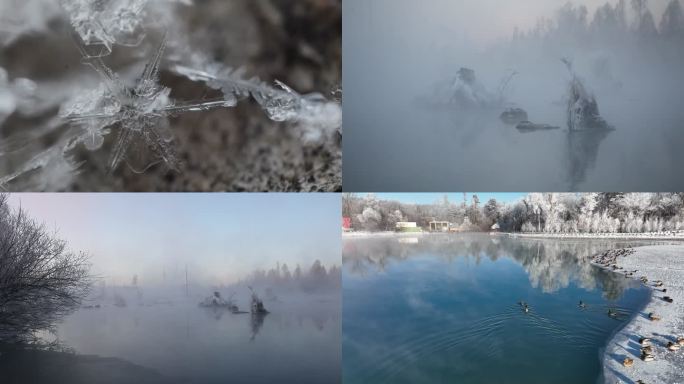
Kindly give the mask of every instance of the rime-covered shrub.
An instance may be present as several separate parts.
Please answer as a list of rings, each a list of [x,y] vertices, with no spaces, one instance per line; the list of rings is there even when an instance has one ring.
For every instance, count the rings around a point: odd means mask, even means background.
[[[22,209],[12,210],[7,203],[8,195],[0,195],[0,341],[30,341],[36,331],[50,329],[54,323],[77,308],[87,293],[90,286],[89,269],[86,255],[69,250],[66,242],[48,231],[46,227],[29,218]]]

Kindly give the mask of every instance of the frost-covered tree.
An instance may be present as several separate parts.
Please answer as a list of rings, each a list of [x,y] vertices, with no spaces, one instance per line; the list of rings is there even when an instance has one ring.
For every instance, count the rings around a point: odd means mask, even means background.
[[[339,288],[340,281],[339,268],[335,264],[328,268],[319,260],[315,260],[307,271],[303,272],[299,264],[295,269],[294,273],[290,273],[287,266],[278,264],[268,270],[258,269],[252,272],[249,276],[237,283],[238,287],[247,285],[258,288],[275,291],[282,290],[289,290],[318,291]]]
[[[87,254],[70,251],[66,241],[58,237],[43,225],[31,219],[23,209],[10,209],[7,201],[8,195],[0,193],[0,342],[30,341],[36,331],[51,329],[55,323],[76,309],[88,292],[91,284]]]
[[[664,35],[670,37],[681,35],[684,31],[684,13],[681,4],[678,0],[670,0],[660,21],[660,32]]]
[[[377,198],[374,194],[368,194],[363,200],[361,213],[355,216],[359,225],[357,227],[372,231],[377,230],[381,228],[382,216]]]
[[[653,15],[649,9],[648,6],[647,0],[631,0],[633,10],[635,14],[635,28],[638,34],[643,37],[649,38],[657,35],[657,31]]]
[[[466,212],[466,216],[467,216],[471,225],[478,227],[483,224],[483,215],[479,203],[480,205],[479,197],[475,194],[473,194],[472,197],[471,205],[467,208]]]
[[[627,31],[626,8],[626,0],[620,0],[613,6],[610,2],[606,2],[603,6],[599,6],[596,10],[591,23],[591,29],[596,36],[609,36],[611,39],[617,37]]]
[[[483,207],[483,214],[486,220],[485,224],[484,222],[485,227],[491,227],[493,224],[498,222],[500,218],[500,213],[499,209],[500,209],[499,205],[495,199],[489,199]]]
[[[488,230],[495,221],[503,231],[543,232],[548,233],[639,233],[646,232],[679,231],[684,228],[684,194],[680,193],[530,193],[518,201],[502,205],[492,198],[481,209],[476,203],[466,206],[466,216],[470,225],[467,230]],[[372,194],[363,198],[356,197],[353,205],[357,207],[353,214],[375,218],[366,223],[375,223],[374,229],[367,227],[360,227],[366,230],[385,230],[393,228],[400,211],[404,220],[417,222],[424,227],[428,221],[435,219],[443,220],[445,206],[443,198],[430,205],[411,205],[379,200]],[[452,209],[461,209],[463,205],[449,204]],[[449,220],[459,226],[463,223]],[[372,214],[365,210],[372,207]],[[471,216],[475,221],[470,222]]]
[[[388,229],[390,228],[394,228],[395,224],[398,222],[404,221],[404,216],[401,210],[396,209],[393,213],[392,211],[388,216],[388,222],[389,226]]]
[[[582,5],[580,6],[574,6],[572,3],[568,2],[559,9],[556,14],[557,30],[561,33],[578,36],[584,33],[586,30],[588,22],[588,11],[586,7]]]
[[[546,206],[546,202],[542,193],[530,193],[523,200],[526,204],[529,210],[534,216],[536,227],[537,232],[542,232],[542,216],[544,212],[544,207]]]

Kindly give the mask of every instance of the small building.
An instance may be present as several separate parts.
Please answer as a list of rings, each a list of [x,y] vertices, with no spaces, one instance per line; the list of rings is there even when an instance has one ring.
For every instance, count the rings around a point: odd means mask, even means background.
[[[446,232],[448,231],[450,227],[450,223],[447,221],[431,221],[427,224],[429,225],[429,229],[430,231],[439,232]]]
[[[343,232],[348,232],[352,230],[352,221],[350,217],[342,217],[342,228]]]
[[[418,227],[416,222],[397,222],[395,225],[395,230],[399,232],[419,232],[420,228]]]
[[[494,223],[490,228],[490,232],[493,232],[498,233],[500,231],[500,227],[498,223]]]

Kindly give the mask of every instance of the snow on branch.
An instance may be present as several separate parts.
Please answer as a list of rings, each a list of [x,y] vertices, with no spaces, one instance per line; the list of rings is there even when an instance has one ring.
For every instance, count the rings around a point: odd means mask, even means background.
[[[204,64],[204,71],[178,64],[171,67],[172,71],[193,81],[203,82],[210,88],[222,91],[227,104],[236,104],[240,100],[250,97],[260,105],[270,119],[277,122],[290,122],[294,123],[303,130],[305,139],[316,141],[332,133],[341,131],[342,123],[342,107],[338,102],[329,100],[319,93],[301,95],[279,80],[275,80],[275,87],[267,84],[256,77],[245,79],[243,70],[225,67],[217,63]]]
[[[81,165],[74,160],[75,150],[82,147],[89,151],[101,150],[109,134],[116,134],[106,167],[111,173],[125,163],[134,172],[143,172],[153,165],[162,164],[169,169],[179,170],[179,163],[169,117],[184,113],[234,107],[242,100],[252,98],[273,122],[289,122],[305,141],[324,141],[341,132],[342,109],[340,100],[329,99],[318,93],[300,94],[277,79],[274,85],[266,84],[256,77],[247,80],[243,72],[213,61],[200,52],[192,53],[190,63],[182,66],[175,57],[165,60],[166,33],[139,76],[133,82],[104,63],[115,45],[140,46],[146,36],[146,28],[170,30],[174,49],[178,44],[189,48],[184,32],[174,25],[173,4],[193,5],[191,0],[59,0],[63,13],[73,28],[72,33],[83,63],[99,74],[100,83],[86,89],[74,87],[75,82],[68,79],[46,84],[23,78],[10,79],[0,67],[0,127],[13,113],[31,123],[31,129],[8,130],[0,143],[0,189],[20,188],[45,190],[68,189],[73,177]],[[170,97],[171,89],[159,83],[159,75],[165,61],[172,72],[222,92],[224,96],[208,100],[175,101]],[[34,7],[39,7],[45,0],[26,0]]]
[[[71,25],[83,41],[86,47],[92,46],[99,51],[89,49],[89,55],[96,56],[104,56],[110,54],[114,44],[129,46],[138,46],[146,36],[145,21],[148,17],[152,18],[150,14],[161,9],[150,7],[150,3],[157,3],[161,5],[169,5],[173,3],[192,4],[191,0],[60,0],[61,7],[68,13]]]
[[[129,158],[129,153],[140,149],[136,146],[142,142],[156,158],[172,169],[176,169],[177,161],[173,144],[173,135],[169,128],[167,117],[173,114],[188,111],[206,110],[212,108],[235,105],[230,103],[212,101],[204,103],[193,103],[189,105],[176,105],[169,97],[170,89],[159,84],[159,72],[166,41],[164,37],[152,59],[147,63],[141,75],[133,86],[126,85],[117,74],[107,67],[100,57],[88,57],[82,45],[81,48],[86,64],[92,67],[100,76],[103,82],[100,87],[67,105],[61,110],[61,115],[67,122],[82,127],[83,134],[79,138],[89,150],[98,149],[104,141],[103,137],[109,133],[109,127],[117,127],[118,135],[109,162],[110,169],[116,169],[121,162]],[[128,162],[133,170],[142,171],[151,164],[138,164],[134,165]],[[144,168],[135,168],[140,165]]]

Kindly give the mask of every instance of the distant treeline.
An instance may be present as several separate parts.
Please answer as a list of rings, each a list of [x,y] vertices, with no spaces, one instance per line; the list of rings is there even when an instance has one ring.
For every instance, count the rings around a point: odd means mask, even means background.
[[[341,286],[341,271],[339,266],[333,265],[327,269],[318,259],[307,269],[302,269],[298,263],[292,270],[286,263],[282,264],[278,263],[273,268],[266,270],[260,269],[255,271],[247,278],[239,283],[239,285],[249,285],[267,288],[273,288],[289,290],[299,290],[307,292],[331,290],[338,290]]]
[[[623,40],[632,36],[647,38],[659,37],[669,39],[675,38],[680,39],[684,37],[684,14],[680,0],[669,0],[661,19],[657,22],[649,7],[648,0],[629,0],[618,0],[613,6],[609,1],[597,8],[591,17],[587,8],[583,5],[574,6],[570,1],[557,11],[554,18],[539,18],[534,28],[527,31],[515,30],[513,39],[542,38],[557,36],[567,36],[574,37],[580,40],[589,38],[607,40]]]
[[[450,201],[447,196],[431,204],[406,204],[395,201],[382,201],[372,194],[361,196],[353,194],[343,194],[343,216],[351,218],[353,230],[370,231],[381,231],[394,230],[396,223],[402,221],[414,222],[426,229],[430,221],[449,221],[454,229],[470,231],[489,231],[496,223],[500,230],[512,232],[583,233],[634,233],[684,230],[684,193],[531,193],[515,203],[504,203],[491,199],[482,205],[477,195],[472,195],[471,199],[458,202]]]

